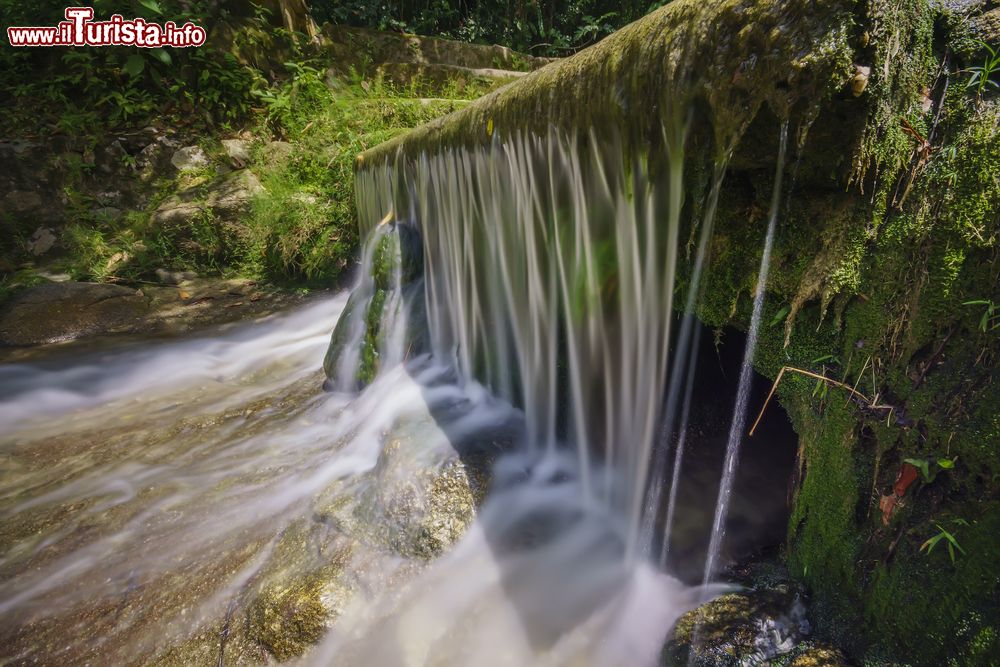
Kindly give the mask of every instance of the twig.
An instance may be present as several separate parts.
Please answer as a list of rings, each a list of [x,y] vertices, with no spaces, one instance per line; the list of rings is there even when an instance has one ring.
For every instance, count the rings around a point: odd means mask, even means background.
[[[786,371],[794,372],[809,377],[819,380],[846,390],[850,396],[856,397],[865,403],[869,409],[885,409],[892,410],[893,406],[881,405],[876,405],[874,400],[867,397],[865,395],[846,384],[817,373],[789,366],[784,366],[780,370],[764,403],[748,435],[752,436],[757,428],[770,401]]]

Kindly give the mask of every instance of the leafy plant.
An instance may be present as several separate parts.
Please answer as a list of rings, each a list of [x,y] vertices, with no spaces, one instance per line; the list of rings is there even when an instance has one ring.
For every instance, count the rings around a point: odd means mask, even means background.
[[[949,459],[944,457],[935,459],[928,459],[908,458],[904,459],[904,463],[909,463],[919,470],[925,483],[932,483],[942,470],[949,470],[953,468],[958,457]]]
[[[971,72],[972,75],[967,83],[967,88],[972,88],[976,90],[977,95],[982,96],[988,86],[1000,90],[1000,83],[992,79],[993,74],[1000,73],[1000,53],[985,42],[979,41],[979,45],[987,52],[985,59],[982,65],[969,67],[966,71]]]
[[[587,14],[583,18],[583,24],[579,26],[573,36],[573,41],[577,44],[587,44],[595,42],[605,35],[609,34],[616,29],[616,23],[611,20],[616,18],[619,13],[612,11],[604,14],[596,18]]]
[[[945,540],[952,564],[955,562],[955,553],[956,549],[965,556],[965,551],[961,546],[953,534],[947,530],[938,523],[934,523],[939,532],[921,544],[919,551],[925,551],[929,555],[936,545],[943,540]],[[952,521],[953,525],[968,526],[968,522],[960,518]]]
[[[962,305],[969,306],[985,306],[985,308],[979,324],[979,329],[984,332],[992,331],[1000,328],[1000,306],[989,300],[973,300],[962,303]]]

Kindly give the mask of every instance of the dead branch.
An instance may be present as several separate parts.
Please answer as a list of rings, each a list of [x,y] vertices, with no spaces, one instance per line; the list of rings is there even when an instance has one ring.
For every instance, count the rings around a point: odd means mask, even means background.
[[[830,385],[846,390],[851,398],[855,398],[864,403],[865,407],[874,410],[892,410],[894,406],[882,405],[877,405],[874,399],[870,399],[859,391],[844,383],[810,371],[784,365],[780,370],[764,403],[748,435],[752,437],[770,401],[786,371],[793,372],[822,381]]]

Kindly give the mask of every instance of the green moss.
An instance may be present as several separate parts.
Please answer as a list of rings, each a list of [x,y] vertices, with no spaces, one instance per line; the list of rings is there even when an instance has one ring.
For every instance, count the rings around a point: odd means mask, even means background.
[[[764,104],[783,116],[796,105],[812,106],[840,88],[849,76],[851,56],[848,43],[852,21],[852,2],[768,2],[679,0],[653,12],[577,55],[532,73],[480,99],[462,110],[377,147],[359,157],[359,169],[394,160],[399,151],[410,158],[441,147],[483,145],[495,135],[508,136],[518,131],[545,133],[553,128],[584,133],[593,127],[621,129],[626,141],[641,145],[660,142],[663,126],[673,127],[696,99],[711,109],[717,147],[729,144],[729,137],[747,124]],[[631,112],[632,107],[650,111],[639,115]],[[697,63],[697,69],[689,70],[686,63]]]

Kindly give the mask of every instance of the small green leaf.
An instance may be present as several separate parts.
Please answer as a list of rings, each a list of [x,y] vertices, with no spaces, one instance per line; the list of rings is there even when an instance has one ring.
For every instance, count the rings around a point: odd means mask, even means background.
[[[925,481],[929,482],[933,480],[932,475],[931,477],[929,462],[923,459],[907,458],[903,461],[912,465],[919,469]]]
[[[157,14],[164,14],[157,0],[138,0],[139,4],[141,5],[150,11]]]
[[[127,60],[123,69],[131,77],[135,77],[142,73],[145,67],[145,59],[140,55],[132,55]]]
[[[940,533],[927,540],[920,546],[919,551],[923,551],[926,549],[927,553],[930,554],[934,547],[945,536]]]
[[[161,47],[162,48],[155,48],[149,52],[161,62],[166,65],[172,65],[172,58],[169,52],[165,49]]]
[[[987,306],[991,304],[991,302],[986,300],[973,300],[971,301],[963,302],[962,306],[963,305],[969,306],[972,305],[987,305]]]
[[[944,469],[951,469],[954,467],[957,457],[953,458],[955,459],[939,458],[937,461],[938,466]]]

